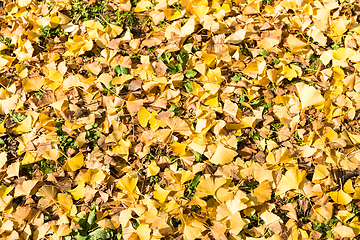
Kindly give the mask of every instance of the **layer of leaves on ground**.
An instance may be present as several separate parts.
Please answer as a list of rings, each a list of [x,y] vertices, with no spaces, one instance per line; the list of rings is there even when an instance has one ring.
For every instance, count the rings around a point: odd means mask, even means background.
[[[0,232],[1,239],[186,239],[351,239],[360,233],[359,211],[360,187],[359,169],[360,115],[360,53],[359,2],[351,0],[287,0],[283,1],[267,0],[212,0],[113,0],[109,1],[91,0],[5,0],[0,2]]]

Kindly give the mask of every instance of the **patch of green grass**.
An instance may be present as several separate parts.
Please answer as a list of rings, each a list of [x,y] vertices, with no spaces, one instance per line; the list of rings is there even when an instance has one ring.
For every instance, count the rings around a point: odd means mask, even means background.
[[[50,38],[48,37],[53,37],[55,36],[60,37],[67,33],[64,32],[60,25],[59,24],[56,28],[52,28],[49,26],[40,26],[39,32],[42,38],[45,39]]]
[[[341,44],[339,42],[335,41],[334,42],[331,46],[332,49],[335,50],[339,49],[341,46]]]
[[[99,20],[102,25],[106,26],[108,21],[110,20],[110,16],[104,15],[107,10],[106,6],[107,2],[105,1],[95,1],[95,2],[91,4],[87,4],[80,0],[72,0],[72,9],[69,13],[69,17],[73,18],[76,21],[80,21],[78,20],[85,21],[95,19]]]
[[[56,123],[55,127],[57,135],[57,139],[58,139],[60,143],[59,148],[65,153],[63,154],[67,154],[67,150],[71,148],[73,149],[77,149],[78,147],[77,143],[76,142],[76,138],[74,137],[69,136],[65,135],[65,133],[62,129],[64,122],[62,121]]]
[[[10,38],[2,37],[4,36],[0,37],[0,42],[3,42],[5,45],[10,46],[11,44],[11,39]]]
[[[259,140],[260,139],[260,135],[259,134],[254,132],[250,132],[249,135],[249,136],[255,140]]]
[[[139,19],[138,18],[133,11],[124,11],[120,12],[118,9],[115,13],[117,17],[117,19],[115,23],[116,25],[120,26],[125,29],[127,28],[131,30],[133,29],[135,25],[139,23]]]
[[[19,112],[12,111],[10,114],[10,121],[17,123],[18,123],[26,119],[28,117],[24,114]]]
[[[84,214],[77,223],[83,229],[77,229],[73,230],[71,234],[68,236],[66,236],[62,239],[67,240],[99,240],[99,239],[103,240],[112,239],[114,236],[114,231],[107,229],[99,228],[98,224],[96,223],[96,219],[97,219],[96,215],[95,204],[93,208],[87,217],[85,214]]]
[[[52,165],[50,160],[44,159],[46,160],[43,160],[37,163],[39,165],[40,169],[44,174],[48,174],[54,172],[58,171],[57,170],[57,169],[56,165]]]
[[[98,140],[103,134],[96,129],[98,125],[96,122],[92,127],[92,128],[87,131],[85,135],[85,138],[90,141],[89,142],[88,144],[91,149],[95,149],[94,148],[99,146],[98,144]]]
[[[194,180],[190,180],[184,183],[185,185],[184,197],[191,198],[195,195],[196,189],[200,181],[201,173],[196,173],[193,179]]]
[[[176,115],[179,114],[179,108],[174,104],[172,104],[168,110],[168,111],[172,112]]]
[[[312,228],[317,231],[321,233],[322,233],[322,235],[320,239],[324,239],[333,238],[334,236],[331,230],[335,227],[340,220],[333,218],[335,219],[330,219],[330,220],[324,223],[312,222]]]

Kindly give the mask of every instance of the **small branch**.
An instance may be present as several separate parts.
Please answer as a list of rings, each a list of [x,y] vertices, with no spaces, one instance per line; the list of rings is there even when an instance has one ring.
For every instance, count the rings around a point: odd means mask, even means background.
[[[351,178],[356,176],[356,177],[360,175],[360,169],[356,169],[356,170],[350,172],[344,175],[341,179],[341,184],[344,185],[347,181],[348,180]]]

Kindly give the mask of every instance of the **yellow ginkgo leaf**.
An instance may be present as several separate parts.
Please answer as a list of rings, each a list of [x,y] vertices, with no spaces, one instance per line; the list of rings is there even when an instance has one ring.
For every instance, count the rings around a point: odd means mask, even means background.
[[[332,200],[339,204],[343,205],[347,205],[348,204],[352,201],[352,197],[341,189],[339,191],[335,191],[328,193]]]
[[[291,50],[292,51],[298,51],[307,46],[307,43],[295,37],[294,35],[290,34],[286,40],[286,44]]]
[[[85,192],[85,184],[84,182],[80,182],[78,186],[75,188],[69,191],[72,195],[75,200],[78,200],[84,198],[86,190]]]
[[[57,197],[58,189],[54,186],[48,185],[44,185],[37,191],[36,196],[40,197],[44,197],[50,200],[54,203],[55,203],[56,195]]]
[[[199,184],[196,191],[195,195],[201,198],[209,195],[214,196],[216,197],[215,193],[220,187],[226,183],[226,179],[224,178],[217,178],[213,179],[209,177],[205,177],[207,178],[202,179]]]
[[[6,164],[7,160],[7,153],[6,152],[2,152],[1,154],[0,152],[0,169]]]
[[[151,230],[148,224],[140,224],[136,230],[137,235],[139,236],[140,240],[150,240],[150,238]]]
[[[218,143],[216,147],[215,153],[213,155],[210,160],[211,163],[215,164],[219,164],[223,165],[231,162],[234,158],[234,157],[238,155],[239,154],[235,151],[231,149],[224,146],[223,144],[219,143]]]
[[[16,108],[19,97],[20,96],[16,94],[11,97],[3,100],[0,100],[0,113],[1,115],[5,115],[9,113]]]
[[[315,169],[314,174],[312,179],[313,181],[316,180],[320,180],[325,178],[329,176],[329,172],[326,166],[325,165],[317,164],[316,166],[315,164]]]
[[[130,194],[131,195],[133,195],[134,191],[135,191],[138,180],[138,179],[131,176],[125,176],[119,180],[116,184],[116,188],[117,187],[123,190],[124,190]]]
[[[308,107],[314,105],[319,105],[324,103],[325,101],[320,91],[311,86],[309,86],[302,82],[300,82],[295,85],[299,95],[303,111]]]
[[[58,202],[63,210],[66,212],[69,212],[71,210],[73,203],[71,195],[66,193],[59,193],[58,196],[57,194]]]
[[[83,166],[84,161],[84,157],[82,152],[79,152],[77,155],[71,158],[68,158],[66,163],[64,164],[63,169],[66,171],[70,172],[75,171],[79,169]]]
[[[159,168],[154,160],[153,159],[147,169],[147,177],[149,177],[157,175],[160,170],[160,166]]]
[[[154,187],[154,193],[153,191],[154,197],[154,198],[160,202],[160,203],[164,203],[167,197],[171,191],[170,190],[166,190],[162,188],[161,188],[159,184],[156,184]]]
[[[299,189],[299,186],[301,183],[305,178],[307,174],[306,171],[301,170],[293,168],[291,169],[289,169],[281,179],[278,185],[276,190],[276,194],[281,195],[285,193],[290,190],[294,190]]]
[[[6,185],[2,185],[0,188],[0,199],[2,199],[8,195],[14,188],[15,187],[7,187]]]
[[[178,156],[185,156],[186,154],[186,150],[187,144],[183,143],[175,142],[171,144],[171,148],[173,149],[173,153]]]
[[[88,169],[88,171],[84,174],[81,177],[81,181],[82,181],[87,184],[92,185],[94,183],[105,179],[106,175],[102,170],[98,169]]]
[[[183,135],[189,136],[193,133],[192,132],[187,122],[182,119],[179,117],[173,117],[171,118],[167,117],[162,119],[161,120],[161,121],[170,127],[172,131],[177,132]]]
[[[138,112],[138,116],[139,122],[142,127],[146,127],[151,117],[151,114],[146,108],[142,106]]]
[[[145,0],[140,0],[142,1],[138,2],[134,10],[134,12],[143,12],[149,10],[149,9],[151,5],[151,1]]]
[[[25,196],[29,196],[31,192],[35,186],[39,181],[37,180],[27,180],[29,181],[24,181],[23,183],[16,186],[15,189],[14,197]]]
[[[265,180],[255,189],[254,190],[254,194],[256,197],[259,204],[260,202],[260,204],[271,199],[271,193],[272,191],[269,182],[269,180]]]
[[[353,187],[351,179],[350,179],[344,184],[343,188],[344,192],[348,193],[349,194],[354,193],[355,191],[354,187]]]

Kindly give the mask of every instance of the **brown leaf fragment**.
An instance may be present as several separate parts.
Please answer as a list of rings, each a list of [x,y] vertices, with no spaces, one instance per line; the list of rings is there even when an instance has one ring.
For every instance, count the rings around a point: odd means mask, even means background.
[[[119,50],[120,49],[119,47],[121,40],[119,37],[118,39],[114,39],[109,42],[108,47],[115,50]]]
[[[136,91],[141,89],[143,81],[141,80],[134,80],[130,82],[129,86],[129,90],[132,91]]]
[[[285,126],[281,128],[279,132],[278,130],[278,136],[279,142],[282,142],[287,140],[290,139],[291,133],[289,128]]]
[[[142,42],[142,46],[143,45],[149,48],[160,45],[163,42],[160,39],[153,37],[152,38],[146,39]]]
[[[160,61],[156,62],[155,67],[155,74],[158,76],[165,75],[166,73],[166,71],[168,67],[166,66],[162,60],[158,60]]]
[[[263,151],[259,151],[256,155],[255,153],[254,159],[255,157],[255,160],[261,163],[265,163],[266,161],[266,156],[264,152]]]

